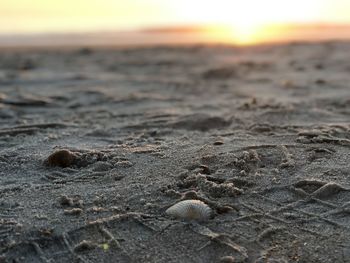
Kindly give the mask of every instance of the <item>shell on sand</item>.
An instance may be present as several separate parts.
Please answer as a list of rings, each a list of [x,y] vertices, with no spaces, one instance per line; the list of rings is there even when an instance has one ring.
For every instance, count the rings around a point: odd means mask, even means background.
[[[198,220],[200,221],[207,220],[211,217],[212,211],[210,207],[203,202],[199,200],[184,200],[172,206],[165,211],[166,214],[174,217],[179,219],[192,220]]]
[[[58,150],[51,154],[45,161],[45,163],[49,166],[70,167],[68,166],[72,165],[76,158],[75,154],[74,154],[68,150],[64,149],[60,150]]]

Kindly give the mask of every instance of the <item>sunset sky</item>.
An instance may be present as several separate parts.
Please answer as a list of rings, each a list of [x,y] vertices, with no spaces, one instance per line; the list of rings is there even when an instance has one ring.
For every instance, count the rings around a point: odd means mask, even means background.
[[[51,32],[67,32],[109,30],[126,30],[153,27],[184,25],[209,25],[223,25],[234,30],[237,36],[243,38],[267,25],[298,23],[298,24],[311,23],[342,24],[350,24],[350,0],[212,0],[0,0],[0,34],[42,33]]]

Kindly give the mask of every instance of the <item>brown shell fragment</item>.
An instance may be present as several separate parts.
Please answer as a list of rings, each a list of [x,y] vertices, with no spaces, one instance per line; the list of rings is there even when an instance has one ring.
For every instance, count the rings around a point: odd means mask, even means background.
[[[51,154],[45,161],[45,163],[49,166],[55,167],[56,166],[64,168],[64,167],[68,167],[72,165],[76,159],[76,155],[68,150],[62,149],[63,150],[58,150]]]

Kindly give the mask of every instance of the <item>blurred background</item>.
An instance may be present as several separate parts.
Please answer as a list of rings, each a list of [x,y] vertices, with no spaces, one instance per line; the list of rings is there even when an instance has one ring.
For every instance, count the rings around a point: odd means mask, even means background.
[[[327,40],[350,39],[350,0],[344,0],[235,0],[91,0],[0,0],[0,46],[9,46],[92,45],[138,45],[170,43],[174,44],[195,43],[219,43],[245,45],[274,42]]]

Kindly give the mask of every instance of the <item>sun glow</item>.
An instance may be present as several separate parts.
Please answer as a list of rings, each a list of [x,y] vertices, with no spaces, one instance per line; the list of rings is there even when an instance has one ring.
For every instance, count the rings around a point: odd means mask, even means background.
[[[322,5],[320,5],[321,0],[296,0],[292,1],[274,0],[246,0],[242,1],[234,0],[200,1],[190,1],[180,0],[175,7],[178,9],[178,14],[182,17],[184,21],[217,24],[216,31],[212,28],[209,32],[215,37],[225,38],[225,40],[234,42],[240,44],[247,44],[259,42],[272,37],[277,34],[282,34],[282,27],[276,25],[284,25],[290,23],[309,23],[315,20],[322,11]]]
[[[288,28],[287,26],[265,25],[242,25],[238,26],[234,25],[231,26],[223,25],[221,26],[212,26],[207,28],[204,33],[209,40],[227,43],[234,43],[240,45],[245,45],[254,44],[266,41],[270,41],[279,36],[281,39],[284,34],[287,34]]]

